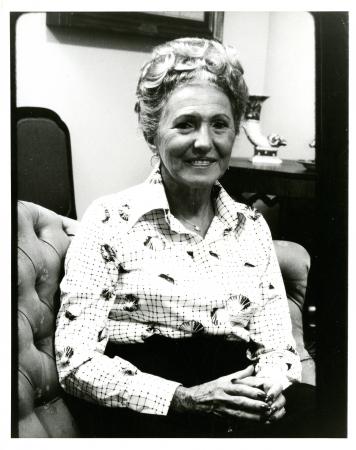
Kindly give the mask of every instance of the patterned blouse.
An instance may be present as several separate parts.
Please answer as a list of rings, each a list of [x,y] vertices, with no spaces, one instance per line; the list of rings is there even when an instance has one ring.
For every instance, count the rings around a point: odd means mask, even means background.
[[[61,284],[61,305],[58,315],[55,341],[57,366],[61,385],[69,393],[88,401],[111,407],[125,407],[144,413],[166,415],[178,383],[142,372],[129,362],[119,357],[110,358],[104,354],[107,343],[142,343],[155,333],[176,339],[192,336],[196,333],[223,336],[229,340],[242,340],[249,343],[248,357],[254,362],[257,377],[277,377],[286,388],[291,382],[300,381],[301,365],[291,332],[291,323],[285,291],[270,232],[264,219],[257,211],[232,200],[218,182],[214,186],[215,216],[204,238],[188,229],[171,214],[158,167],[145,182],[122,192],[98,199],[88,208],[67,253],[65,264],[65,276]]]

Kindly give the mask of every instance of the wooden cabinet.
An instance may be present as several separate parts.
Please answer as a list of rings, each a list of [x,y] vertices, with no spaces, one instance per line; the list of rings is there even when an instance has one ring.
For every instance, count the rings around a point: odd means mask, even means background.
[[[294,241],[306,247],[309,252],[313,253],[313,241],[315,230],[315,202],[316,174],[314,168],[307,168],[300,162],[293,160],[285,160],[279,165],[255,165],[247,158],[240,158],[232,157],[230,167],[221,180],[222,184],[231,196],[237,200],[256,206],[261,210],[270,226],[274,239],[284,239]]]

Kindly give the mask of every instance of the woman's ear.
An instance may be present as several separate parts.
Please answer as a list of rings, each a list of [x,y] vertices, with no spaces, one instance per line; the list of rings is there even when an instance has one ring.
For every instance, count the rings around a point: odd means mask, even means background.
[[[156,145],[153,143],[148,142],[148,145],[151,151],[155,154],[159,153],[158,152]]]
[[[147,143],[150,149],[153,153],[158,153],[157,147],[155,141],[155,139],[151,137],[148,137],[146,133],[144,133],[144,136]]]
[[[147,142],[151,151],[155,154],[158,155],[159,151],[158,150],[157,141],[156,137],[151,137],[151,138],[147,140]]]

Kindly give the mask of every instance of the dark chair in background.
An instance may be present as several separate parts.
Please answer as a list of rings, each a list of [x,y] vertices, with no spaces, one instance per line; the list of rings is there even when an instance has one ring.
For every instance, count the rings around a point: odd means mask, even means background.
[[[16,109],[17,133],[17,145],[16,149],[17,169],[17,198],[35,203],[45,207],[59,214],[76,219],[76,213],[73,182],[71,154],[70,134],[66,125],[55,112],[49,109],[37,107],[21,107]]]

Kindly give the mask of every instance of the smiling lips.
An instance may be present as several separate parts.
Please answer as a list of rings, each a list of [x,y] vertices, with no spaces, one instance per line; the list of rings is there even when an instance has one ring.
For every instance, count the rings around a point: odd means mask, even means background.
[[[208,158],[193,158],[195,159],[190,159],[186,161],[189,164],[195,167],[207,167],[211,165],[216,162],[216,159]]]

